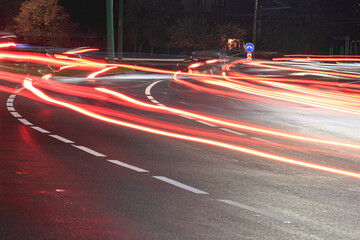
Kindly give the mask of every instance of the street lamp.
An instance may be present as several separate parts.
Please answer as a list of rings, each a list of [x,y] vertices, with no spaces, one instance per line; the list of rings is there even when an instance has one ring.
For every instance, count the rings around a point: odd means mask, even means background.
[[[118,59],[121,60],[123,56],[123,29],[124,25],[123,10],[123,0],[119,0],[119,13],[118,30]]]
[[[113,15],[113,0],[106,0],[106,4],[107,20],[107,46],[108,58],[110,62],[114,62],[115,58],[114,45],[114,34]]]
[[[256,38],[257,24],[257,20],[258,4],[258,0],[255,0],[254,15],[253,25],[252,40],[253,45],[255,46],[256,42]]]

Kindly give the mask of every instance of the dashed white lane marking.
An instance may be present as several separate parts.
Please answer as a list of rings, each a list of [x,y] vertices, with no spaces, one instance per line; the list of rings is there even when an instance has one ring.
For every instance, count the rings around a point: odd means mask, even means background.
[[[219,129],[230,133],[231,133],[239,135],[247,135],[245,134],[240,132],[225,128],[221,128]]]
[[[156,100],[151,100],[153,103],[159,104],[161,103]]]
[[[137,172],[143,173],[148,172],[150,171],[140,168],[136,167],[126,163],[116,160],[107,160],[107,161],[123,167],[133,170]]]
[[[42,128],[35,126],[31,126],[31,128],[33,128],[35,130],[40,131],[38,132],[49,134],[50,132]]]
[[[74,143],[74,142],[70,140],[57,135],[49,135],[49,136],[54,138],[65,143],[72,143],[70,144]]]
[[[213,127],[217,127],[217,125],[212,124],[201,120],[197,120],[197,122],[198,122],[205,125]]]
[[[22,117],[18,112],[13,112],[15,111],[11,112],[10,112],[13,116],[17,118]]]
[[[93,155],[97,157],[105,157],[107,156],[103,154],[98,152],[86,147],[82,146],[80,146],[72,144],[72,146],[73,146],[81,150]]]
[[[179,182],[166,177],[160,176],[154,176],[152,177],[159,180],[170,184],[183,189],[197,194],[210,194],[206,192],[192,187]]]
[[[185,115],[178,115],[181,117],[186,118],[191,120],[195,120],[199,123],[206,125],[211,127],[218,128],[223,131],[227,131],[227,132],[242,136],[245,136],[246,134],[229,129],[225,128],[222,128],[216,125],[205,121],[199,120],[197,120],[195,118]],[[161,103],[154,99],[154,98],[151,94],[151,89],[158,83],[163,81],[164,80],[161,80],[154,82],[148,86],[145,90],[145,93],[148,99],[159,106],[161,106],[165,107],[165,105]]]
[[[21,118],[17,118],[19,121],[23,123],[23,124],[28,126],[33,125],[32,123],[25,119]]]
[[[260,209],[256,208],[243,204],[229,200],[224,200],[218,199],[218,201],[237,207],[250,211],[254,212],[261,215],[274,219],[280,221],[284,223],[291,223],[291,221],[290,220],[280,216],[274,214]]]
[[[263,142],[268,143],[273,143],[273,142],[263,139],[255,137],[251,137],[252,139]]]
[[[97,157],[106,157],[106,155],[100,153],[89,148],[82,146],[75,145],[73,141],[67,139],[57,135],[50,134],[50,132],[42,128],[35,126],[31,123],[25,119],[21,118],[20,114],[18,114],[13,106],[14,99],[17,95],[13,94],[8,98],[7,107],[8,111],[21,122],[25,125],[29,126],[35,130],[40,131],[38,132],[49,134],[49,136],[66,143],[71,143],[72,146]],[[289,220],[265,211],[235,202],[228,200],[217,200],[227,204],[245,209],[265,216],[285,222],[290,224]],[[160,176],[151,176],[154,178],[172,185],[191,192],[197,194],[209,194],[209,193],[171,179],[166,177]],[[107,161],[126,168],[139,172],[149,172],[148,170],[142,169],[131,165],[126,163],[121,162],[117,160],[107,160]],[[158,83],[162,81],[162,79],[148,86],[147,92],[149,96],[151,87]],[[245,135],[243,134],[229,129],[223,128],[219,128],[225,131],[232,132],[239,135]],[[209,123],[200,121],[208,126]],[[184,115],[182,116],[187,118],[194,119]],[[15,92],[22,91],[20,89]],[[152,101],[157,102],[156,99]],[[219,126],[213,125],[217,128]]]

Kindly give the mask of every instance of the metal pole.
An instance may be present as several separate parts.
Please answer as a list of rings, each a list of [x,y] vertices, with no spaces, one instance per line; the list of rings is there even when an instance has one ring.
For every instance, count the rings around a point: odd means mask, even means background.
[[[253,45],[255,46],[256,42],[256,38],[257,26],[257,20],[258,4],[258,0],[255,0],[254,16],[253,25],[252,40]]]
[[[124,7],[123,0],[119,0],[119,14],[118,31],[118,59],[121,60],[123,56],[123,25],[124,27],[123,20],[124,22],[123,13]]]
[[[106,4],[107,20],[107,44],[108,58],[110,62],[114,62],[115,58],[114,47],[114,32],[113,13],[113,0],[106,0]]]

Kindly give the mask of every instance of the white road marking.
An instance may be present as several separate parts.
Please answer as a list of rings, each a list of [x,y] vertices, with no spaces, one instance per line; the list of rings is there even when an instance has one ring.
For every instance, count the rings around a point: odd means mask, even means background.
[[[11,111],[16,111],[14,107],[7,107],[8,111],[13,112]]]
[[[213,127],[218,127],[215,125],[204,121],[198,120],[196,121],[198,122],[205,125]]]
[[[14,98],[18,95],[15,94],[12,94],[8,97],[10,98]]]
[[[33,129],[38,131],[42,133],[46,133],[46,134],[50,133],[50,132],[42,128],[35,126],[31,126],[32,129],[33,127]]]
[[[256,68],[251,68],[246,71],[248,71],[255,72],[253,71],[257,72],[261,72],[259,71],[263,72],[278,71],[278,69],[270,69],[272,68],[267,69],[265,68],[260,70]]]
[[[74,143],[74,142],[70,140],[57,135],[49,135],[49,136],[61,141],[65,143],[72,143],[70,144]]]
[[[254,75],[252,76],[259,77],[263,77],[272,78],[276,78],[283,77],[283,75]]]
[[[195,119],[189,116],[183,115],[179,115],[182,117],[193,120]]]
[[[147,98],[151,100],[155,100],[154,99],[152,96],[148,95]]]
[[[230,133],[231,133],[239,135],[247,135],[245,134],[240,132],[225,128],[221,128],[219,129]]]
[[[122,161],[114,160],[107,160],[107,161],[123,167],[133,170],[137,172],[143,173],[148,172],[150,171],[143,169],[130,165],[126,163],[120,162]]]
[[[17,118],[22,117],[18,112],[10,112],[13,116]]]
[[[151,100],[153,103],[159,104],[161,103],[156,100]]]
[[[9,98],[8,97],[7,102],[14,102],[14,98]]]
[[[18,118],[19,121],[23,123],[23,124],[29,126],[34,124],[31,123],[27,120],[22,118]]]
[[[254,212],[261,215],[274,219],[280,221],[284,223],[291,223],[291,221],[290,220],[285,218],[260,209],[255,208],[247,205],[236,202],[229,200],[224,200],[218,199],[218,201],[234,206],[250,211]]]
[[[8,107],[13,107],[13,103],[11,102],[7,102],[6,105]]]
[[[159,180],[170,184],[183,189],[197,194],[210,194],[206,192],[192,187],[179,182],[168,178],[167,177],[159,176],[154,176],[152,177]]]
[[[252,139],[263,142],[269,143],[273,143],[273,142],[260,138],[255,137],[251,137]]]
[[[316,73],[311,73],[300,72],[296,73],[292,73],[289,75],[300,76],[312,75],[317,76],[327,77],[334,78],[339,78],[339,76],[330,75],[326,74]]]
[[[78,146],[73,144],[71,145],[81,150],[93,155],[97,157],[106,157],[106,155],[102,154],[91,149],[83,146]]]
[[[158,83],[163,81],[164,80],[159,80],[157,81],[156,81],[151,84],[146,88],[145,93],[147,95],[151,95],[151,93],[150,92],[152,87]]]

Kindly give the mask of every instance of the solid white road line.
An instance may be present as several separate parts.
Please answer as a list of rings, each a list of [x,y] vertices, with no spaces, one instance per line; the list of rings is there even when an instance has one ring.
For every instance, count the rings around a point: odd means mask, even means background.
[[[42,133],[46,133],[46,134],[50,133],[50,132],[42,128],[35,126],[31,126],[32,129],[33,127],[33,129],[38,131]]]
[[[151,95],[151,93],[150,92],[152,87],[158,83],[163,81],[164,80],[159,80],[157,81],[156,81],[151,84],[146,88],[145,93],[147,95]]]
[[[81,150],[93,155],[97,157],[106,157],[106,155],[100,153],[88,148],[83,146],[78,146],[73,144],[71,145]]]
[[[263,142],[268,143],[273,143],[273,142],[260,138],[255,137],[251,137],[252,139]]]
[[[18,112],[10,112],[13,116],[17,118],[22,117]]]
[[[246,135],[246,134],[239,132],[229,129],[225,128],[221,128],[219,129],[230,133],[231,133],[239,135]]]
[[[137,172],[143,173],[148,172],[150,171],[143,169],[130,165],[126,163],[120,162],[122,161],[114,160],[107,160],[107,161],[123,167],[133,170]]]
[[[31,123],[27,120],[22,118],[18,118],[19,121],[23,123],[23,124],[29,126],[34,124]]]
[[[280,221],[284,223],[291,223],[291,221],[290,220],[285,218],[260,209],[255,208],[247,205],[236,202],[229,200],[224,200],[218,199],[218,201],[234,206],[250,211],[254,212],[261,215],[274,219]]]
[[[183,115],[179,115],[182,117],[192,120],[193,120],[195,119],[189,116]]]
[[[170,179],[166,177],[160,176],[154,176],[152,177],[159,180],[170,184],[183,189],[197,194],[210,194],[206,192],[192,187],[181,183],[177,181]]]
[[[74,142],[70,140],[57,135],[49,135],[49,136],[61,141],[65,143],[72,143],[70,144],[74,143]]]

